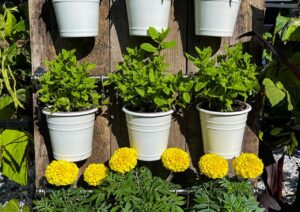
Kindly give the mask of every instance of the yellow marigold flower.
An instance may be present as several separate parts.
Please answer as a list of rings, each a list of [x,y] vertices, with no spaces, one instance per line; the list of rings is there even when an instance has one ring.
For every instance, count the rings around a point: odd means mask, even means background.
[[[125,148],[120,148],[117,150],[116,150],[112,156],[109,161],[109,165],[112,170],[121,174],[123,174],[130,171],[131,170],[137,165],[137,152],[135,149],[131,148],[123,147]]]
[[[251,153],[242,153],[239,157],[235,158],[232,163],[233,165],[234,170],[237,175],[244,178],[255,178],[261,175],[263,171],[263,167],[264,167],[263,163],[255,154]]]
[[[216,179],[217,178],[222,178],[227,175],[228,171],[228,161],[224,158],[221,156],[213,154],[206,154],[200,158],[199,162],[199,166],[200,172],[209,177],[210,178]]]
[[[189,168],[190,163],[190,159],[189,154],[181,149],[177,148],[168,148],[168,149],[164,151],[161,157],[162,162],[164,167],[173,172],[182,172]]]
[[[101,184],[108,175],[108,170],[106,166],[102,163],[98,164],[92,163],[94,164],[90,164],[85,170],[83,174],[84,180],[86,182],[90,185],[92,186],[96,186]]]
[[[45,176],[48,182],[53,185],[58,186],[63,186],[72,184],[76,181],[78,176],[79,170],[76,164],[71,162],[69,162],[62,160],[57,160],[59,161],[53,160],[47,167],[45,172]]]

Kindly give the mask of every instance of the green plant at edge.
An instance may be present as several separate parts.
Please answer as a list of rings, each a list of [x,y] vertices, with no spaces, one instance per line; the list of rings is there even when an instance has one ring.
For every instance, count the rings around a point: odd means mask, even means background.
[[[174,47],[175,41],[168,42],[164,41],[169,32],[169,28],[166,31],[158,32],[152,26],[147,31],[154,44],[146,43],[141,44],[140,47],[131,48],[127,48],[127,54],[124,55],[124,61],[117,65],[117,71],[109,74],[109,78],[105,83],[105,85],[113,84],[118,96],[122,99],[124,104],[129,106],[134,110],[142,112],[152,112],[167,111],[176,106],[184,108],[191,101],[190,92],[193,86],[193,82],[188,79],[183,77],[181,72],[174,74],[167,73],[166,70],[168,65],[164,62],[164,57],[161,52],[165,49],[168,49]]]
[[[18,183],[22,185],[26,185],[28,181],[28,174],[27,165],[26,150],[28,142],[28,136],[23,132],[16,130],[5,129],[7,130],[0,132],[0,171],[6,176]]]
[[[30,212],[30,208],[26,205],[20,206],[19,201],[16,199],[13,199],[9,200],[6,204],[2,205],[0,203],[0,212],[20,212],[18,211],[26,212]]]
[[[191,211],[204,211],[215,212],[219,211],[238,212],[243,212],[254,211],[259,212],[265,211],[259,207],[258,203],[255,198],[253,189],[252,185],[249,181],[245,180],[241,180],[237,178],[224,178],[220,179],[212,180],[210,179],[200,183],[192,188],[196,192],[193,201],[193,206],[191,207]]]
[[[89,64],[85,62],[81,63],[77,61],[75,54],[75,50],[68,51],[63,49],[61,53],[52,61],[46,61],[45,63],[49,70],[39,79],[39,83],[40,87],[38,91],[38,96],[40,101],[46,104],[52,112],[61,111],[61,112],[80,111],[90,109],[98,106],[101,95],[95,91],[96,88],[95,79],[88,76],[88,71],[92,70],[95,66],[94,64]]]
[[[22,118],[25,111],[20,111],[19,108],[25,109],[24,107],[29,101],[30,92],[29,75],[31,75],[30,64],[29,41],[28,25],[27,24],[25,15],[18,11],[27,5],[25,4],[14,6],[14,3],[6,2],[0,9],[0,59],[1,63],[0,78],[0,120],[6,120]],[[27,160],[26,153],[28,142],[29,141],[28,134],[19,130],[0,129],[0,172],[10,179],[22,185],[26,185],[28,180]],[[9,203],[7,207],[11,207]]]
[[[242,43],[240,43],[232,48],[225,46],[226,53],[223,55],[212,56],[212,49],[209,47],[202,50],[197,47],[196,48],[198,56],[194,57],[186,52],[186,57],[199,69],[194,78],[194,90],[197,97],[209,103],[209,109],[219,111],[233,111],[233,105],[238,98],[242,98],[246,102],[248,96],[259,90],[258,80],[256,78],[257,73],[255,64],[252,64],[250,60],[251,56],[247,53],[243,53]]]
[[[299,130],[298,126],[300,122],[300,114],[299,110],[300,106],[300,91],[300,82],[286,65],[274,54],[270,50],[264,49],[263,57],[267,63],[260,76],[262,80],[262,84],[264,89],[263,103],[261,108],[260,115],[264,123],[268,119],[274,119],[277,117],[283,121],[268,122],[262,126],[260,139],[269,143],[271,147],[285,147],[287,151],[288,155],[292,155],[298,146],[298,140],[296,135]],[[285,55],[288,61],[298,67],[300,67],[300,54],[299,50],[300,32],[300,18],[296,18],[286,17],[279,14],[276,18],[275,26],[273,34],[269,33],[265,33],[264,38],[283,55]]]

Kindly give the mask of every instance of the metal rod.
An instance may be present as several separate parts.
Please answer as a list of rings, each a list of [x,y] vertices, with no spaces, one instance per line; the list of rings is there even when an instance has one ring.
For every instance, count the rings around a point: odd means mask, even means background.
[[[55,189],[45,188],[40,188],[36,189],[36,197],[40,198],[44,197],[48,194],[52,193],[54,190]],[[189,189],[172,189],[174,190],[170,190],[170,192],[175,193],[181,195],[190,195],[188,194],[194,193],[194,191]],[[89,190],[85,190],[83,191],[87,193],[91,193],[94,191],[91,189],[87,189]]]

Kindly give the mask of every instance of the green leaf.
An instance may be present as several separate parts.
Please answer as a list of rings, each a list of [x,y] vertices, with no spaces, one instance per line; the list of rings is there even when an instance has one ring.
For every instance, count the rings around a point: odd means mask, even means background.
[[[11,200],[4,205],[5,206],[0,206],[0,211],[3,212],[20,212],[21,210],[20,211],[19,201],[16,199],[11,199]]]
[[[281,89],[276,86],[272,80],[268,78],[266,78],[263,80],[263,84],[265,87],[265,91],[266,95],[272,106],[273,107],[275,106],[285,98],[286,96],[285,92]]]
[[[150,69],[149,74],[149,78],[151,83],[155,82],[155,75],[153,69]]]
[[[159,107],[165,104],[165,102],[162,98],[158,97],[155,97],[154,100],[155,104]]]
[[[6,129],[8,130],[4,130],[0,136],[0,143],[2,158],[3,156],[1,171],[4,175],[18,183],[22,185],[27,185],[27,163],[25,155],[25,151],[28,143],[28,139],[27,135],[23,132],[16,130],[10,130]]]
[[[172,48],[176,45],[176,41],[173,40],[169,42],[163,42],[162,44],[162,48],[166,49],[167,48]]]
[[[136,92],[142,97],[146,96],[145,95],[145,91],[139,88],[135,87]]]
[[[1,96],[0,99],[0,110],[1,110],[10,105],[12,105],[10,104],[14,102],[13,101],[12,97],[8,96]]]
[[[154,40],[156,40],[158,38],[159,34],[157,30],[153,27],[149,27],[149,29],[147,31],[147,35],[149,36]]]
[[[141,45],[141,49],[142,49],[148,52],[153,52],[151,53],[156,52],[157,52],[157,48],[152,45],[153,44],[148,43],[144,43],[142,44]]]
[[[270,131],[270,133],[271,135],[276,136],[280,135],[280,133],[281,133],[283,129],[281,128],[276,127],[274,128]]]
[[[190,94],[186,92],[184,93],[183,94],[183,98],[186,103],[189,103],[191,100]]]

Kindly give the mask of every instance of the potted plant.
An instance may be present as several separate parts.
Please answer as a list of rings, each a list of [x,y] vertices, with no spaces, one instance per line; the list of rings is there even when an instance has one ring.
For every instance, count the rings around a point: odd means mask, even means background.
[[[97,36],[98,32],[99,18],[99,4],[100,0],[53,0],[53,4],[60,35],[62,37],[92,37]]]
[[[156,30],[160,31],[163,29],[167,29],[168,27],[170,10],[171,6],[171,0],[126,0],[127,16],[128,14],[129,31],[130,35],[147,36],[147,32],[148,28],[152,26],[157,29]]]
[[[241,101],[237,101],[238,99],[246,101],[248,96],[252,94],[260,88],[256,76],[256,66],[250,62],[251,57],[248,53],[243,53],[242,44],[238,44],[232,48],[225,46],[226,54],[212,57],[212,49],[209,47],[202,50],[196,47],[197,57],[186,54],[187,58],[200,70],[194,75],[194,89],[196,96],[200,98],[203,102],[197,105],[197,109],[200,111],[200,115],[204,152],[217,154],[229,159],[239,155],[241,151],[244,131],[248,113],[251,109],[250,105]]]
[[[40,87],[37,93],[39,101],[43,102],[46,106],[42,111],[46,116],[54,158],[58,160],[79,161],[88,158],[91,154],[93,135],[93,130],[95,115],[101,96],[95,92],[96,87],[94,78],[89,78],[88,72],[96,66],[94,64],[82,63],[78,62],[75,55],[75,50],[68,51],[64,50],[52,61],[46,61],[45,63],[49,70],[39,79],[39,85]]]
[[[124,61],[117,66],[117,71],[110,74],[108,79],[104,85],[114,84],[117,95],[123,100],[124,105],[123,110],[126,115],[130,144],[133,148],[137,150],[139,160],[150,161],[159,160],[163,152],[167,147],[168,140],[171,123],[171,116],[175,109],[175,106],[184,107],[190,102],[190,95],[189,93],[193,86],[193,82],[183,77],[181,71],[177,74],[171,74],[166,72],[167,65],[164,61],[164,57],[161,50],[174,47],[175,41],[165,42],[164,40],[167,36],[169,29],[160,33],[150,26],[148,33],[152,39],[154,44],[146,43],[141,44],[140,47],[132,48],[127,48],[127,53],[124,57]]]
[[[237,18],[238,13],[241,1],[239,0],[194,0],[195,6],[195,34],[198,35],[211,36],[230,37],[233,35],[235,23]]]

